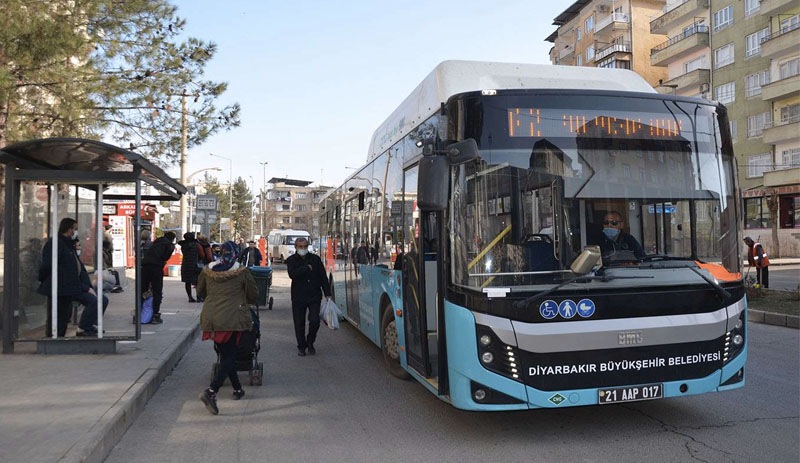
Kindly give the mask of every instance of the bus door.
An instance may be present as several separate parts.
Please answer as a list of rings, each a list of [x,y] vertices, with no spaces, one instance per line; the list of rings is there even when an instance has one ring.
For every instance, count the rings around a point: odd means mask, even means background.
[[[435,298],[436,287],[435,257],[426,252],[426,242],[430,242],[429,230],[423,224],[427,222],[432,214],[419,212],[415,204],[418,168],[414,167],[405,172],[404,205],[404,233],[407,246],[403,264],[403,282],[404,328],[407,359],[408,365],[426,378],[431,376],[431,365],[429,352],[427,311],[435,306],[429,306],[429,293]],[[433,267],[427,262],[433,262]],[[433,256],[433,261],[429,260]]]

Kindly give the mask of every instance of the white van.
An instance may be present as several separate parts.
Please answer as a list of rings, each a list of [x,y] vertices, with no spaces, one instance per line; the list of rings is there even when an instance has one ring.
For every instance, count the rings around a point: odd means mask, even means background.
[[[277,229],[270,231],[267,240],[267,253],[272,261],[284,262],[287,258],[295,253],[294,241],[298,238],[303,237],[311,241],[309,232],[303,230],[285,229]],[[309,251],[313,253],[313,246],[309,243]]]

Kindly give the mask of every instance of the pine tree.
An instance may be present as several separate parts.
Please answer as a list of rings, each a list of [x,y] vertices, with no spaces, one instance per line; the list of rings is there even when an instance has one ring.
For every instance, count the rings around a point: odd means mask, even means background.
[[[174,163],[180,156],[182,119],[187,123],[187,147],[197,146],[213,134],[239,125],[239,104],[217,109],[215,102],[226,89],[226,84],[203,80],[204,67],[218,50],[215,44],[194,38],[182,39],[181,34],[186,22],[176,15],[177,8],[165,0],[4,0],[0,4],[0,148],[17,141],[54,136],[105,138],[136,151],[162,166]],[[4,194],[0,203],[0,221],[4,207]]]

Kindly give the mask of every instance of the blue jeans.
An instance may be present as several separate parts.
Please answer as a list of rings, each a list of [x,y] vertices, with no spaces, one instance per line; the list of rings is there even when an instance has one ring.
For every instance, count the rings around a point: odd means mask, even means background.
[[[97,331],[96,327],[97,323],[97,296],[88,292],[83,292],[79,295],[73,296],[73,300],[81,303],[84,307],[78,324],[80,329],[86,331]],[[105,311],[109,302],[108,298],[104,294],[103,299],[103,314]]]

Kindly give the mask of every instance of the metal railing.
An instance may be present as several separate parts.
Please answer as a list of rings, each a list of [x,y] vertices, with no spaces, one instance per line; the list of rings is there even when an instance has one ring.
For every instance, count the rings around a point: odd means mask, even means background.
[[[709,27],[705,25],[695,25],[687,29],[680,34],[666,41],[651,49],[651,56],[656,53],[665,49],[675,44],[696,34],[701,33],[709,33]]]

